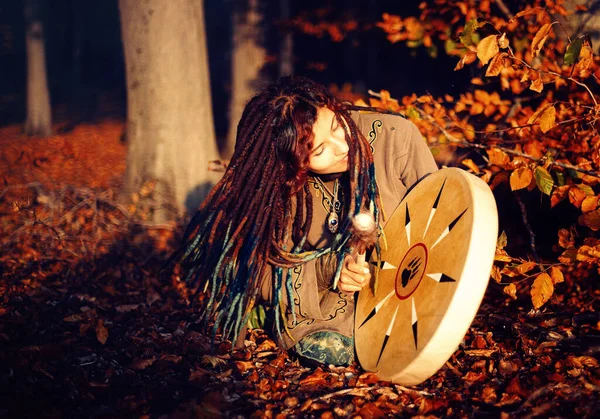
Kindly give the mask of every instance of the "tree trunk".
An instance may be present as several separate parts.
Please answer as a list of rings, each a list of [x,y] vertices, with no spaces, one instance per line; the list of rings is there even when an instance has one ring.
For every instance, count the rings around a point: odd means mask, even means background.
[[[281,77],[293,75],[293,35],[291,30],[286,30],[283,35],[280,45],[279,64],[279,76]],[[280,14],[282,22],[287,22],[291,16],[291,9],[290,0],[280,0]]]
[[[43,27],[41,16],[41,5],[39,0],[26,0],[25,5],[26,37],[27,71],[27,103],[25,129],[26,135],[37,135],[48,136],[52,134],[51,117],[50,98],[47,79]]]
[[[259,0],[238,0],[235,9],[233,27],[234,28],[232,62],[232,89],[229,113],[229,128],[226,146],[222,153],[224,158],[229,158],[233,153],[236,137],[237,127],[244,108],[249,100],[257,91],[261,82],[260,73],[266,58],[266,50],[263,46],[263,30],[262,26],[263,14],[259,6]]]
[[[125,193],[130,194],[138,192],[143,185],[154,185],[150,195],[155,205],[151,213],[152,220],[159,223],[183,214],[183,209],[194,210],[212,187],[217,179],[216,175],[208,170],[208,162],[218,158],[213,121],[204,22],[203,1],[189,0],[145,0],[119,0],[126,70],[127,92],[127,121],[126,136],[128,144],[127,166],[125,180]]]

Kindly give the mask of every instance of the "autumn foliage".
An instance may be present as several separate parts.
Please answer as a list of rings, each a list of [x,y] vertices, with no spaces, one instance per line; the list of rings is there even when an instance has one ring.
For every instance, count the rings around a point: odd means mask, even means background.
[[[565,201],[580,211],[569,227],[559,230],[555,250],[560,250],[555,260],[539,260],[533,231],[528,226],[531,244],[528,257],[509,256],[505,250],[506,234],[499,239],[492,279],[505,286],[505,292],[516,299],[517,284],[527,283],[533,307],[539,309],[552,298],[555,285],[564,281],[564,272],[580,277],[597,272],[600,255],[600,243],[595,233],[600,227],[599,191],[600,141],[597,124],[600,113],[598,90],[599,65],[586,34],[570,40],[557,17],[568,15],[562,1],[550,2],[537,1],[513,15],[502,2],[480,1],[434,1],[435,8],[424,2],[420,18],[385,15],[379,25],[387,34],[390,42],[404,42],[412,48],[424,47],[434,54],[442,47],[447,54],[457,57],[456,71],[472,70],[472,88],[457,97],[410,96],[395,101],[385,90],[370,99],[371,105],[381,106],[404,113],[417,124],[435,151],[440,145],[449,144],[460,149],[476,150],[475,157],[463,158],[456,163],[488,182],[493,190],[505,183],[510,186],[523,211],[523,220],[527,224],[526,200],[537,200],[550,210]]]

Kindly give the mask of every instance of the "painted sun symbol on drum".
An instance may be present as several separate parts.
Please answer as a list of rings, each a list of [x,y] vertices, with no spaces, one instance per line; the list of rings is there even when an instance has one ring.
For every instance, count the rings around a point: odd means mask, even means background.
[[[420,216],[416,208],[410,209],[408,202],[404,204],[405,208],[404,226],[405,236],[408,242],[408,250],[404,255],[397,267],[388,260],[382,260],[381,265],[382,272],[396,270],[394,286],[372,309],[358,327],[360,329],[378,314],[381,309],[390,305],[395,305],[395,309],[383,340],[377,361],[376,367],[384,353],[398,316],[398,311],[402,304],[410,303],[412,310],[411,323],[415,349],[419,349],[418,332],[418,311],[415,301],[415,293],[423,281],[435,281],[440,287],[447,283],[455,283],[456,279],[444,272],[439,272],[430,269],[429,261],[431,257],[439,257],[436,253],[437,246],[448,236],[463,217],[468,208],[463,209],[437,236],[430,240],[424,240],[439,206],[446,180],[444,180],[429,213],[429,218],[420,240],[411,244],[411,209],[416,216]],[[432,246],[425,243],[433,242]]]

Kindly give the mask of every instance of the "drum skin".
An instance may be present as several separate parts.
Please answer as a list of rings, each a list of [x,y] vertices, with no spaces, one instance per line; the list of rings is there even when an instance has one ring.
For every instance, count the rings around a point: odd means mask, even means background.
[[[387,245],[382,251],[382,262],[376,291],[374,274],[369,286],[359,292],[355,316],[355,334],[356,350],[360,364],[365,370],[375,372],[380,379],[404,385],[415,385],[424,381],[440,369],[456,349],[466,333],[480,305],[489,280],[495,252],[498,229],[498,217],[494,197],[488,185],[478,177],[456,168],[447,168],[434,173],[421,180],[407,195],[390,218],[384,229]]]

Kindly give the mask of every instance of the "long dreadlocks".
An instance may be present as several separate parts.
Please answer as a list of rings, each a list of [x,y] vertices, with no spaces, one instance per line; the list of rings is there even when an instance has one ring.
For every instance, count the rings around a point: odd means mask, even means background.
[[[324,87],[305,78],[286,77],[268,87],[247,104],[238,127],[234,155],[221,181],[214,187],[189,224],[179,260],[186,281],[197,290],[195,297],[202,294],[203,321],[214,321],[214,333],[221,329],[224,337],[235,341],[240,330],[246,322],[259,292],[261,278],[272,268],[273,305],[280,308],[275,318],[276,331],[281,334],[281,320],[285,314],[284,288],[288,298],[288,306],[292,307],[291,268],[333,252],[337,254],[338,266],[335,278],[339,278],[345,256],[351,251],[349,242],[351,218],[361,211],[370,211],[379,223],[381,205],[375,179],[373,160],[368,143],[358,130],[347,108]],[[318,108],[331,108],[339,124],[344,127],[349,150],[349,182],[350,194],[348,210],[330,245],[325,248],[307,251],[305,245],[312,220],[312,197],[307,182],[309,157],[313,138],[312,128],[317,116]]]

